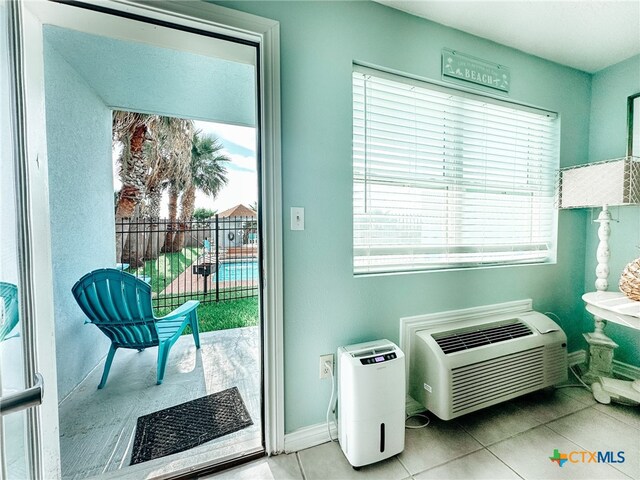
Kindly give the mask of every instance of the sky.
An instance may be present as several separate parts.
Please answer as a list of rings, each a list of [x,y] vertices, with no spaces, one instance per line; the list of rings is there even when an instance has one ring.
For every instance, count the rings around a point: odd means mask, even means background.
[[[256,132],[255,128],[209,122],[195,121],[195,130],[200,130],[202,134],[211,134],[220,140],[224,147],[222,151],[226,156],[230,158],[230,162],[226,163],[228,183],[219,193],[215,199],[207,196],[198,190],[196,197],[195,207],[213,210],[219,213],[240,204],[250,206],[258,201],[257,188]],[[117,174],[116,159],[120,151],[114,150],[113,154],[114,170],[114,187],[117,192],[121,185]],[[168,193],[164,192],[160,215],[166,218],[168,214]]]
[[[201,130],[203,134],[211,134],[218,138],[224,146],[223,152],[232,160],[227,164],[227,173],[228,183],[214,200],[200,192],[196,196],[196,208],[208,208],[220,212],[240,204],[249,206],[257,201],[256,137],[256,128],[224,124],[194,121],[196,130]]]

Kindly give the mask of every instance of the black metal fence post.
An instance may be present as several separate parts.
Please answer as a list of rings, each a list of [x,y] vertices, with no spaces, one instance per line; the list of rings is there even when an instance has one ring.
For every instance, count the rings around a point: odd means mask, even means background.
[[[259,281],[253,272],[258,262],[257,228],[254,217],[220,217],[216,214],[215,219],[211,218],[205,221],[184,221],[178,229],[172,222],[165,219],[152,219],[135,217],[128,219],[117,219],[115,223],[115,237],[118,257],[116,261],[123,270],[136,276],[151,285],[153,307],[163,309],[176,308],[189,299],[197,299],[203,303],[231,301],[258,296]],[[213,281],[206,277],[211,274],[215,275],[215,298],[213,294]],[[212,251],[210,241],[215,241],[215,252]],[[181,239],[176,243],[179,234]],[[103,265],[110,268],[114,265]]]
[[[219,233],[219,217],[217,213],[215,216],[216,241],[215,246],[216,250],[215,257],[215,266],[216,276],[215,274],[216,284],[215,288],[216,294],[216,303],[220,302],[219,301],[219,274],[220,270],[219,253],[219,244],[220,240]]]

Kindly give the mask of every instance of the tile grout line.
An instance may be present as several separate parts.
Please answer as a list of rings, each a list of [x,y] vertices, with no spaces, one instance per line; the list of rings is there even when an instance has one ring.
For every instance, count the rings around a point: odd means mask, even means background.
[[[492,451],[485,447],[485,449],[488,453],[494,457],[504,465],[516,474],[519,478],[523,479],[525,478],[516,471],[516,470],[506,463],[494,453]]]
[[[592,407],[588,406],[584,406],[584,407],[570,413],[564,414],[558,417],[551,420],[545,421],[547,422],[540,421],[540,423],[527,429],[494,442],[489,443],[485,445],[477,439],[476,440],[483,445],[484,449],[490,447],[502,442],[513,438],[528,432],[534,429],[542,426],[546,426],[550,423],[560,419],[566,417]],[[475,439],[471,433],[467,432],[470,435]],[[538,418],[534,420],[539,421]],[[464,426],[460,426],[464,429]]]
[[[424,470],[414,473],[409,473],[412,477],[415,475],[419,475],[421,474],[442,466],[461,459],[465,457],[469,456],[482,450],[486,447],[483,446],[478,442],[482,447],[450,459],[444,462],[430,467]]]
[[[554,390],[560,394],[573,400],[581,404],[590,406],[593,404],[587,404],[583,401],[574,397],[567,393],[565,391],[566,388],[578,388],[581,390],[587,390],[582,386],[570,386],[572,387],[567,386],[563,387],[564,386],[557,386],[559,387],[554,387]]]
[[[295,455],[299,469],[300,469],[302,480],[307,480],[306,474],[305,474],[300,457],[297,451],[296,450]]]
[[[495,442],[490,443],[486,445],[473,435],[470,431],[466,429],[464,425],[459,422],[456,422],[459,427],[466,433],[479,443],[483,448],[487,448],[489,446],[499,442],[515,436],[519,434],[518,433],[497,441]],[[534,428],[536,427],[531,427]]]
[[[396,454],[395,457],[403,468],[406,471],[410,478],[414,478],[413,477],[414,474],[411,473],[407,467],[400,458],[400,454]],[[405,447],[406,445],[406,438],[405,440]]]
[[[581,444],[576,441],[569,438],[563,434],[555,430],[551,427],[546,427],[548,428],[553,432],[570,442],[577,446],[586,450],[587,450],[587,447],[582,446]],[[634,477],[629,477],[626,473],[620,470],[613,465],[607,463],[608,466],[615,469],[622,474],[627,477],[631,479]]]
[[[594,408],[597,405],[602,405],[604,404],[597,403],[593,405],[590,407],[597,411],[626,425],[628,425],[636,430],[640,430],[640,426],[636,427],[635,425],[628,424],[623,421],[623,420],[608,413],[604,411]]]
[[[528,428],[527,429],[504,438],[487,444],[486,445],[477,438],[460,422],[455,423],[485,448],[487,448],[501,442],[515,437],[519,435],[562,418],[592,407],[594,405],[589,405],[579,401],[572,397],[561,392],[558,392],[574,401],[575,401],[583,407],[548,421],[539,420],[538,418],[532,417],[535,421],[539,422],[538,424]],[[512,402],[511,405],[522,412],[526,412],[526,409]],[[557,391],[560,389],[555,389],[553,390]]]
[[[571,439],[562,433],[556,430],[552,426],[544,425],[548,428],[555,433],[564,438],[568,441],[572,443],[585,450],[588,450],[588,447],[583,446],[578,440]],[[614,465],[607,463],[607,465],[615,469],[624,475],[629,478],[633,478],[628,475]],[[613,417],[609,417],[616,420],[624,425],[624,423],[619,420]],[[600,410],[595,410],[598,412]]]

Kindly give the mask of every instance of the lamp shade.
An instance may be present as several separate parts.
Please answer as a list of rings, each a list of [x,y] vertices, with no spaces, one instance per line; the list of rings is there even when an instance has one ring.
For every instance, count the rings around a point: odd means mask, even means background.
[[[640,157],[626,157],[560,169],[559,179],[559,207],[564,209],[571,208],[581,208],[600,207],[604,205],[611,206],[640,203]]]

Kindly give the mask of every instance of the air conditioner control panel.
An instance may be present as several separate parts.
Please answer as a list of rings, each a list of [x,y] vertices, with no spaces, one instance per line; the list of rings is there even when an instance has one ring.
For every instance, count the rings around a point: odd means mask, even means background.
[[[398,358],[395,352],[391,353],[383,354],[365,358],[361,358],[360,361],[363,365],[377,364],[392,360]]]

